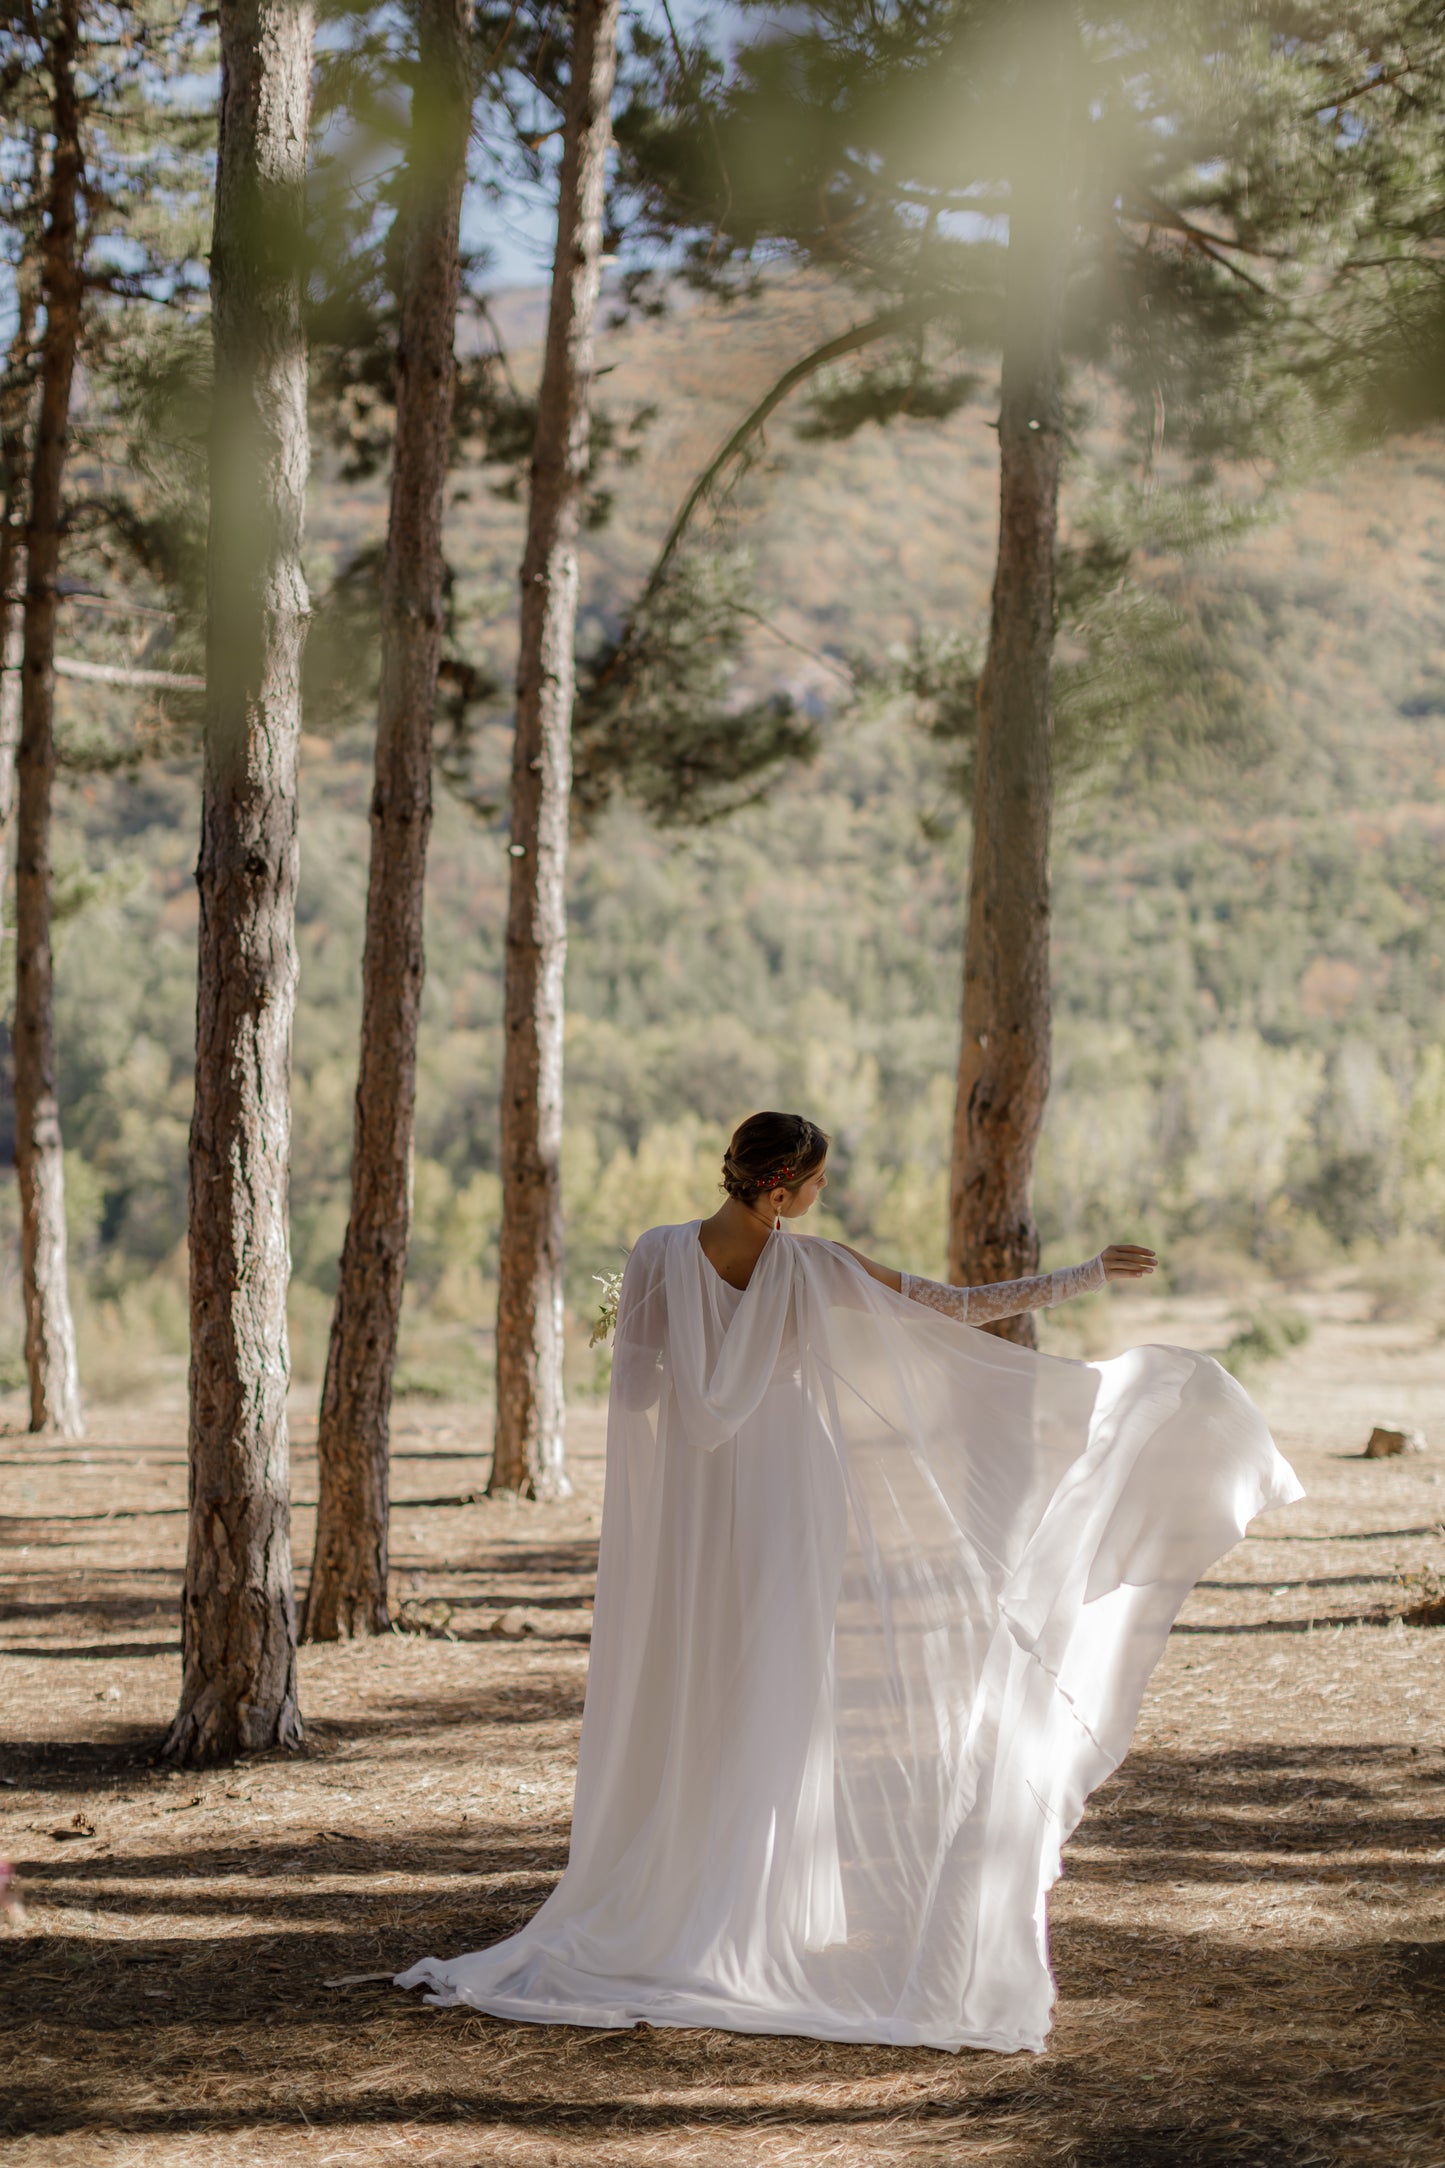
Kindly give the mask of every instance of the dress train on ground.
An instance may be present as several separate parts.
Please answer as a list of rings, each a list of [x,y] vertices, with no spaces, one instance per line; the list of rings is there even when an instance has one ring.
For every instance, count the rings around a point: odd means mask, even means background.
[[[528,1926],[490,1949],[414,1964],[398,1981],[506,2018],[606,2027],[646,2022],[875,2042],[1040,2050],[1051,2022],[1045,1897],[1088,1794],[1124,1757],[1146,1683],[1186,1592],[1261,1511],[1302,1495],[1249,1396],[1208,1356],[1151,1346],[1096,1364],[1044,1356],[971,1329],[917,1283],[894,1295],[834,1243],[773,1234],[745,1291],[724,1283],[701,1251],[697,1223],[649,1231],[630,1255],[619,1302],[594,1629],[568,1868]]]

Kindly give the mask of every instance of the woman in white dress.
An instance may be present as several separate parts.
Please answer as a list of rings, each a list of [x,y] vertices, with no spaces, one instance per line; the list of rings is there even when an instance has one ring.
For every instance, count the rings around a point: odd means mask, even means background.
[[[1213,1360],[1190,1350],[1150,1346],[1098,1364],[1041,1355],[970,1327],[1151,1271],[1152,1252],[1120,1244],[1069,1270],[972,1290],[921,1280],[789,1230],[826,1186],[827,1136],[802,1117],[761,1113],[739,1127],[723,1164],[727,1199],[711,1219],[649,1230],[630,1253],[618,1305],[594,1630],[567,1871],[528,1926],[490,1949],[414,1964],[397,1983],[508,2018],[610,2028],[646,2022],[875,2042],[1040,2050],[1051,2022],[1045,1897],[1087,1795],[1123,1758],[1148,1677],[1188,1588],[1262,1510],[1302,1495],[1251,1400]]]

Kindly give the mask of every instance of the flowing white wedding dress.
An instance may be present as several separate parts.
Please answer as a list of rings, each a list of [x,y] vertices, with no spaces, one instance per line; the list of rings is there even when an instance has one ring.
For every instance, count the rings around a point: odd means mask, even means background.
[[[507,2018],[608,2028],[646,2022],[875,2042],[1039,2050],[1051,2021],[1045,1896],[1088,1793],[1124,1756],[1147,1679],[1187,1589],[1260,1511],[1303,1495],[1251,1400],[1214,1361],[1188,1350],[1150,1346],[1098,1364],[1039,1355],[959,1323],[1036,1306],[1103,1279],[1102,1266],[972,1292],[911,1280],[895,1295],[827,1240],[773,1234],[743,1292],[724,1282],[701,1251],[697,1223],[650,1230],[631,1252],[619,1298],[595,1619],[568,1868],[528,1926],[487,1950],[414,1964],[397,1982]]]

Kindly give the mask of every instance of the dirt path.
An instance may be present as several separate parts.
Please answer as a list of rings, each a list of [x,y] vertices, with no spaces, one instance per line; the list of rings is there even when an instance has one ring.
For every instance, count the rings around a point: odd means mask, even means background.
[[[986,2162],[1079,2168],[1438,2168],[1445,2160],[1445,1634],[1377,1621],[1401,1605],[1400,1574],[1445,1566],[1445,1347],[1424,1324],[1368,1325],[1346,1294],[1322,1303],[1313,1340],[1260,1380],[1260,1393],[1311,1494],[1231,1553],[1191,1600],[1150,1689],[1134,1752],[1088,1809],[1053,1904],[1058,2027],[1045,2058],[852,2048],[701,2033],[582,2034],[433,2012],[383,1985],[326,1983],[493,1939],[528,1916],[563,1865],[601,1486],[601,1416],[584,1409],[572,1421],[577,1498],[550,1508],[477,1502],[487,1463],[475,1410],[404,1410],[398,1422],[394,1561],[411,1631],[379,1644],[302,1652],[308,1752],[193,1778],[166,1775],[147,1763],[176,1701],[185,1474],[180,1403],[97,1414],[84,1447],[4,1437],[0,1848],[20,1869],[28,1918],[0,1931],[5,2053],[0,2123],[14,2168],[98,2162],[166,2167],[392,2162],[627,2168],[667,2164]],[[1135,1302],[1126,1336],[1219,1344],[1222,1311]],[[1382,1413],[1419,1423],[1436,1450],[1411,1462],[1369,1463],[1351,1457]],[[314,1467],[301,1451],[296,1494],[314,1497]],[[310,1512],[297,1512],[297,1559],[309,1558]]]

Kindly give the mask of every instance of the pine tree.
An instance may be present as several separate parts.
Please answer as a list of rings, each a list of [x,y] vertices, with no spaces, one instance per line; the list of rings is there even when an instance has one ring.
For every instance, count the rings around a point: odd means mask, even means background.
[[[489,1490],[540,1496],[565,1494],[561,1170],[563,995],[578,533],[588,463],[595,314],[600,286],[605,178],[616,56],[618,0],[576,0],[559,184],[556,254],[533,458],[526,548],[521,573],[521,616],[510,818],[511,877],[506,946],[505,1040],[501,1115],[503,1199],[499,1259],[495,1444]]]
[[[43,50],[49,89],[51,148],[40,259],[41,298],[45,317],[24,542],[26,566],[17,816],[16,992],[13,1032],[17,1143],[31,1428],[75,1437],[83,1428],[74,1330],[67,1279],[63,1157],[57,1095],[51,948],[51,828],[55,762],[55,648],[65,465],[69,443],[71,397],[81,333],[83,278],[80,227],[84,174],[78,82],[82,21],[81,0],[60,0],[44,21]]]
[[[111,522],[87,471],[72,494],[76,455],[108,450],[106,359],[125,311],[184,307],[190,270],[181,205],[198,180],[194,120],[157,93],[192,66],[207,44],[196,7],[82,1],[13,13],[4,28],[0,113],[14,266],[15,318],[0,405],[4,498],[0,538],[0,636],[6,667],[0,685],[0,866],[16,836],[16,993],[12,1042],[31,1423],[73,1432],[81,1421],[74,1330],[69,1301],[50,940],[52,835],[57,775],[75,756],[58,726],[57,678],[144,677],[59,651],[65,590],[104,554]],[[157,208],[155,183],[164,172],[166,209]]]
[[[415,0],[417,44],[405,189],[395,246],[402,265],[391,498],[382,593],[382,653],[363,984],[360,1066],[356,1093],[350,1212],[333,1315],[318,1434],[320,1484],[315,1557],[304,1619],[308,1639],[333,1639],[386,1630],[390,1399],[407,1252],[418,1023],[424,968],[423,908],[427,841],[431,823],[432,737],[443,620],[442,513],[450,448],[459,267],[459,223],[472,97],[467,0]]]
[[[9,223],[18,243],[13,267],[15,318],[0,388],[0,605],[0,889],[5,883],[15,806],[16,764],[21,722],[21,684],[24,638],[24,541],[27,469],[36,363],[36,336],[40,305],[40,222],[45,181],[40,132],[32,125],[26,129],[29,153],[24,182],[12,192]]]
[[[958,665],[945,705],[964,718],[975,835],[950,1221],[950,1270],[966,1280],[1025,1270],[1038,1250],[1030,1200],[1033,1153],[1048,1089],[1049,820],[1053,662],[1061,568],[1088,573],[1090,552],[1060,539],[1058,480],[1075,462],[1064,391],[1075,359],[1102,364],[1126,396],[1127,453],[1138,459],[1147,504],[1172,453],[1180,499],[1203,508],[1215,466],[1232,459],[1286,476],[1386,391],[1394,331],[1414,331],[1392,352],[1396,382],[1423,382],[1419,363],[1444,315],[1439,277],[1440,30],[1429,10],[1372,0],[1340,10],[1207,8],[1146,0],[1104,17],[1077,5],[889,7],[816,0],[725,62],[700,42],[653,41],[659,93],[625,117],[619,132],[657,226],[692,224],[689,276],[726,291],[780,249],[858,297],[857,360],[815,395],[816,435],[950,411],[968,392],[977,349],[1002,349],[1002,525],[987,659],[980,673],[962,626],[933,645]],[[1029,285],[1057,320],[1046,365],[1020,354],[1017,332]],[[1071,114],[1063,113],[1053,71],[1062,51],[1075,54]],[[1073,139],[1072,178],[1059,153]]]
[[[308,601],[300,560],[309,451],[300,271],[313,19],[305,0],[222,0],[220,124],[212,254],[212,314],[215,366],[208,571],[208,676],[202,818],[196,1081],[190,1152],[190,1497],[180,1706],[164,1752],[191,1765],[299,1740],[286,1411],[290,1048],[296,983],[297,779],[301,656]]]
[[[1079,59],[1072,8],[1048,1],[1023,13],[1012,83],[1031,105],[1038,129],[1018,126],[1021,159],[1011,175],[1000,401],[1000,527],[986,661],[980,683],[963,1011],[950,1199],[949,1272],[956,1284],[975,1285],[1036,1272],[1040,1245],[1032,1208],[1032,1173],[1050,1073],[1050,838],[1053,802],[1052,688],[1059,484],[1065,444],[1062,338],[1063,297],[1076,217]],[[1033,1317],[1029,1314],[999,1323],[1000,1334],[1033,1345]]]

